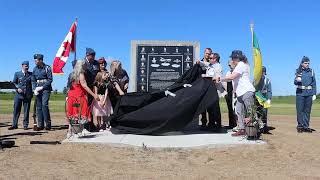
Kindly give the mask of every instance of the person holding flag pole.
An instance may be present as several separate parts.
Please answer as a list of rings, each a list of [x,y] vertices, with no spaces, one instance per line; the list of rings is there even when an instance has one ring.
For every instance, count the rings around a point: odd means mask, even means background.
[[[262,64],[262,57],[261,52],[256,35],[253,28],[254,28],[254,24],[250,24],[251,31],[252,35],[253,57],[254,63],[254,85],[256,89],[255,96],[256,99],[255,103],[257,107],[256,109],[257,111],[257,115],[262,121],[260,126],[262,134],[263,133],[268,133],[269,130],[267,125],[267,121],[268,117],[267,116],[268,110],[271,106],[272,92],[270,79],[266,76],[266,69]]]

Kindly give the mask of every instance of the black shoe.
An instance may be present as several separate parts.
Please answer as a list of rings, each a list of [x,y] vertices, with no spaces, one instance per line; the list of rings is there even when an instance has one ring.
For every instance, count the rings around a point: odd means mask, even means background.
[[[7,129],[10,130],[19,129],[17,127],[13,126],[12,126]]]
[[[24,127],[24,130],[28,130],[28,127]]]
[[[304,128],[303,131],[303,132],[312,133],[312,129],[308,128]]]
[[[303,133],[305,131],[301,128],[297,128],[297,132],[299,133]]]
[[[200,128],[201,131],[205,131],[208,130],[208,127],[205,125],[201,125]]]
[[[45,130],[49,130],[47,131],[51,130],[51,127],[45,127]]]
[[[42,127],[36,127],[35,126],[34,131],[40,131],[45,129]]]

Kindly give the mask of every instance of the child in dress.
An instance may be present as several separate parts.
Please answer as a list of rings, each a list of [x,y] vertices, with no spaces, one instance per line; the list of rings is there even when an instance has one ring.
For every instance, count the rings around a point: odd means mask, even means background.
[[[100,101],[93,100],[92,107],[92,113],[97,122],[97,129],[102,129],[102,127],[101,120],[102,122],[104,118],[109,117],[112,113],[113,115],[113,110],[110,99],[109,100],[108,94],[108,90],[107,86],[108,82],[107,79],[109,78],[103,74],[105,73],[101,72],[98,72],[95,79],[93,92],[99,97]]]

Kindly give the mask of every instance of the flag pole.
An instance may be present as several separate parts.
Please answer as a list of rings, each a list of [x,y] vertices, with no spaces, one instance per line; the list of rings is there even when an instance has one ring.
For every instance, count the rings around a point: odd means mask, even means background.
[[[252,22],[250,23],[250,27],[252,38],[252,48],[253,46],[253,42],[254,30],[253,32],[254,28],[254,23]]]
[[[254,46],[253,42],[254,44],[254,38],[253,40],[254,36],[254,33],[253,28],[254,30],[254,25],[253,20],[250,24],[251,35],[252,39],[251,37],[252,43],[251,47],[252,45],[252,54],[253,68],[253,72],[254,70],[255,65],[255,61],[254,58],[255,60],[254,56],[255,56]],[[254,80],[253,81],[254,83]]]
[[[76,25],[75,38],[74,44],[75,42],[74,46],[75,50],[74,48],[74,60],[78,59],[77,58],[77,52],[76,54],[77,50],[77,45],[76,47],[77,41],[77,35],[78,31],[77,33],[78,29],[77,31],[78,27],[78,18],[76,17],[75,21]]]

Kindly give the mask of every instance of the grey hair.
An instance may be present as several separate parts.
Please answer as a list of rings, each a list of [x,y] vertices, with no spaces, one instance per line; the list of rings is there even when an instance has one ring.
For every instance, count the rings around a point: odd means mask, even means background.
[[[81,81],[80,80],[80,74],[86,72],[84,71],[84,67],[85,61],[83,60],[77,60],[76,64],[75,65],[71,76],[71,80],[77,82]]]
[[[118,60],[113,60],[110,65],[110,74],[114,76],[118,75],[116,73],[122,72],[122,66],[120,61]]]

